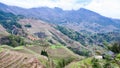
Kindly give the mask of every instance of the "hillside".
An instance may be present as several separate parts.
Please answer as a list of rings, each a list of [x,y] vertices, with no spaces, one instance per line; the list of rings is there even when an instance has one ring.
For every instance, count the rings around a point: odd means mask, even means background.
[[[10,33],[17,35],[23,36],[25,40],[28,44],[32,44],[30,43],[34,44],[39,45],[42,40],[43,40],[50,43],[51,45],[53,44],[58,45],[62,45],[66,46],[73,51],[78,54],[88,56],[93,55],[91,51],[91,49],[87,48],[91,46],[91,43],[93,44],[97,41],[93,41],[97,39],[95,39],[91,42],[90,42],[88,41],[94,38],[91,38],[87,40],[86,41],[87,36],[86,38],[85,35],[80,34],[77,32],[74,33],[74,31],[73,31],[73,35],[76,35],[76,37],[73,36],[69,34],[69,36],[62,32],[60,31],[62,30],[58,30],[54,27],[56,27],[56,25],[53,25],[43,21],[35,19],[22,19],[23,17],[19,15],[20,16],[17,16],[11,13],[8,13],[1,11],[2,16],[3,14],[3,20],[5,21],[4,25],[2,22],[2,24],[6,30],[9,29]],[[17,41],[17,38],[15,42],[14,39],[10,39],[13,41],[7,43],[7,45],[10,44],[13,46],[19,46],[20,42],[22,45],[24,44],[25,45],[24,43],[21,43],[22,42],[24,41],[19,42],[19,38]],[[11,20],[16,22],[11,22],[8,24],[7,25],[11,26],[10,27],[6,27],[6,26],[7,20]],[[86,47],[85,45],[89,45],[90,43],[90,46]],[[66,32],[70,33],[66,30],[65,32]],[[8,15],[8,18],[5,17]],[[17,27],[12,26],[14,25]],[[102,41],[104,41],[103,39]],[[100,43],[102,43],[101,41]],[[88,44],[86,44],[87,42]],[[93,53],[95,53],[94,51]],[[74,38],[71,38],[72,37]],[[99,44],[99,41],[98,42]],[[98,48],[99,50],[99,47]]]
[[[25,46],[20,46],[13,48],[5,45],[1,45],[3,46],[0,46],[0,66],[4,68],[5,67],[9,68],[13,67],[11,68],[17,68],[15,67],[20,68],[51,68],[55,67],[56,68],[60,67],[60,63],[59,65],[60,62],[63,63],[60,61],[64,59],[67,64],[73,61],[74,60],[78,60],[82,59],[82,57],[75,54],[71,51],[65,47],[63,46],[51,46],[47,48],[47,50],[49,57],[47,57],[43,55],[41,55],[41,51],[42,51],[44,47],[42,46],[31,45],[27,46],[23,47]]]
[[[45,68],[45,66],[40,62],[42,61],[39,61],[38,57],[34,56],[31,54],[20,53],[20,52],[10,50],[4,47],[0,47],[0,67],[3,68]],[[43,57],[41,58],[45,60]]]
[[[120,32],[113,32],[101,33],[97,33],[93,34],[95,33],[86,32],[82,31],[84,32],[78,32],[68,28],[61,26],[56,26],[57,31],[58,30],[70,38],[81,43],[81,44],[86,46],[93,45],[100,45],[98,46],[104,47],[104,43],[109,44],[114,42],[118,42],[120,39]]]
[[[2,19],[0,20],[1,22],[1,32],[2,32],[4,36],[1,36],[0,41],[0,51],[1,49],[0,56],[1,54],[0,58],[4,59],[6,59],[4,60],[0,60],[1,62],[1,66],[1,67],[5,67],[9,68],[13,67],[14,68],[16,67],[20,68],[29,68],[27,67],[37,68],[41,67],[42,68],[54,68],[52,67],[59,68],[64,67],[71,62],[75,60],[81,60],[83,57],[80,56],[75,54],[72,50],[77,49],[80,53],[78,54],[84,55],[84,53],[86,53],[85,55],[89,55],[90,50],[87,48],[83,46],[78,42],[71,39],[67,36],[62,33],[58,30],[54,28],[56,25],[49,24],[43,21],[35,19],[30,19],[26,18],[22,19],[22,18],[11,13],[9,13],[1,11],[1,16],[0,16]],[[5,61],[5,60],[7,59],[9,61],[3,62],[1,61]],[[4,46],[4,44],[8,45],[9,46]],[[5,35],[5,33],[8,33],[8,35]],[[47,53],[47,55],[44,55],[44,53]],[[6,26],[10,25],[9,26],[9,27]],[[14,62],[13,60],[14,58]],[[63,65],[61,65],[62,63]],[[69,48],[71,49],[68,49]],[[82,51],[83,50],[85,51]],[[63,63],[64,61],[64,64]]]
[[[22,35],[25,33],[22,31],[21,25],[18,23],[17,22],[20,18],[24,18],[22,16],[19,15],[15,15],[11,13],[8,13],[8,12],[3,12],[3,11],[0,11],[0,25],[2,25],[0,30],[2,30],[2,33],[4,31],[4,32],[7,31],[8,33],[16,34],[16,35],[19,34],[19,35],[21,34]],[[3,30],[2,29],[3,29]],[[4,33],[3,34],[4,34]],[[5,34],[6,34],[6,33]]]
[[[119,68],[119,64],[118,66],[115,62],[114,64],[114,60],[110,60],[112,61],[110,62],[104,59],[103,61],[103,59],[97,60],[96,58],[96,60],[92,57],[88,58],[87,58],[81,61],[75,61],[66,66],[65,68],[85,68],[83,67],[88,68],[97,68],[95,67],[100,68],[107,68],[111,67],[115,68]]]
[[[65,35],[58,30],[54,28],[55,26],[56,25],[52,25],[40,20],[28,19],[22,19],[18,22],[22,25],[22,27],[27,34],[28,34],[28,38],[31,39],[40,41],[38,40],[45,40],[51,44],[59,45],[63,44],[62,45],[69,47],[68,48],[74,49],[78,49],[76,50],[80,52],[81,55],[83,52],[82,50],[84,50],[88,52],[90,52],[90,50],[84,46],[82,45],[78,42],[69,38],[69,37]],[[25,25],[31,25],[31,27],[25,27]]]
[[[79,43],[73,40],[72,40],[63,34],[59,31],[55,29],[52,25],[46,23],[40,20],[30,19],[22,19],[22,18],[11,13],[9,13],[1,11],[0,14],[0,32],[1,30],[0,39],[0,63],[0,67],[5,68],[51,68],[56,67],[54,68],[59,68],[63,67],[68,64],[74,60],[78,59],[79,61],[81,58],[83,58],[78,55],[77,55],[67,48],[68,47],[74,48],[73,47],[74,44],[76,48],[77,47],[78,47],[86,49],[87,48],[83,46]],[[46,47],[42,46],[45,44],[48,43],[50,44],[47,44],[47,49],[46,51]],[[59,65],[64,62],[66,63],[63,65]],[[9,46],[4,46],[3,44],[7,44]],[[49,56],[44,55],[44,53],[47,53],[48,55]],[[70,42],[70,41],[74,43],[68,43],[68,41]],[[43,42],[40,41],[44,40],[43,41]],[[31,45],[32,44],[34,45]],[[65,46],[67,47],[64,47]],[[45,48],[45,51],[44,50]],[[62,60],[64,61],[61,61]]]
[[[116,19],[114,19],[102,16],[99,14],[95,12],[82,8],[81,8],[78,10],[63,10],[60,8],[56,8],[58,7],[51,9],[53,8],[44,7],[34,8],[26,9],[18,7],[13,6],[9,6],[1,3],[0,11],[1,10],[6,12],[10,12],[15,14],[18,15],[18,14],[23,15],[27,17],[31,17],[43,20],[49,23],[53,23],[58,25],[62,25],[66,27],[71,28],[77,31],[86,31],[94,33],[98,32],[97,33],[111,32],[114,31],[120,31],[120,20]]]
[[[6,31],[6,30],[1,24],[0,27],[0,37],[6,36],[10,34]]]
[[[50,43],[51,44],[53,44],[58,45],[58,44],[66,46],[69,48],[74,49],[76,49],[82,53],[80,54],[84,53],[82,51],[83,49],[88,52],[90,52],[89,49],[83,46],[78,42],[71,39],[67,36],[62,33],[54,28],[55,25],[52,25],[40,20],[30,19],[21,19],[24,17],[19,15],[20,16],[18,16],[11,13],[7,13],[7,12],[0,11],[0,16],[1,14],[0,19],[1,17],[0,23],[3,27],[5,31],[10,32],[8,33],[18,36],[13,36],[2,37],[0,38],[1,42],[0,43],[2,44],[6,44],[12,46],[26,45],[25,44],[27,41],[27,43],[31,44],[32,41],[34,45],[34,41],[36,41],[35,45],[36,44],[39,44],[40,40],[43,40]],[[23,43],[23,39],[25,39],[26,42],[25,43]],[[16,37],[19,36],[21,37]],[[21,38],[22,36],[23,38]]]

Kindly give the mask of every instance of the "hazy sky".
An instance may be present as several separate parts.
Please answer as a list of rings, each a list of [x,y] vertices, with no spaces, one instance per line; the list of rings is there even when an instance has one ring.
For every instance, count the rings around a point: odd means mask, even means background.
[[[102,15],[109,17],[115,18],[119,18],[120,20],[120,0],[0,0],[0,2],[2,2],[9,5],[11,5],[27,8],[38,7],[43,6],[47,6],[52,8],[57,7],[59,7],[65,10],[69,10],[73,9],[76,10],[82,7],[85,8],[86,8],[101,14]]]

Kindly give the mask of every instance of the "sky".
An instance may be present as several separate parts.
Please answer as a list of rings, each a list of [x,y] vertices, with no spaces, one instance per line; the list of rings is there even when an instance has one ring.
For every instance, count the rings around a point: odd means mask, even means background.
[[[64,10],[76,10],[80,8],[85,8],[96,12],[104,16],[115,18],[116,18],[120,19],[120,0],[0,0],[0,2],[4,3],[8,5],[19,6],[19,7],[28,8],[39,7],[43,6],[52,8],[57,7],[62,8]]]

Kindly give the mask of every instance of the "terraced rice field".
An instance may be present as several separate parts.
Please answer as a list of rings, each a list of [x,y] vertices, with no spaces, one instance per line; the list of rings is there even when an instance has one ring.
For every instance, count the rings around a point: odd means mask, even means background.
[[[28,55],[23,53],[19,53],[14,51],[6,50],[4,50],[0,52],[0,68],[45,68],[45,66],[41,64],[39,60],[34,56],[28,54]]]

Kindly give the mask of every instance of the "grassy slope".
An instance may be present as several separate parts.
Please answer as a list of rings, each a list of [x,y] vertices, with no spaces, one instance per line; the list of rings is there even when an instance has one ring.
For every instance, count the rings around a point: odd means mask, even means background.
[[[3,49],[6,50],[17,52],[19,53],[17,54],[21,53],[27,55],[33,55],[38,58],[43,65],[49,68],[49,67],[53,62],[54,66],[54,67],[58,66],[58,63],[63,59],[68,59],[68,60],[72,58],[74,60],[80,59],[83,58],[75,54],[71,51],[65,47],[63,46],[59,46],[53,45],[49,47],[46,49],[49,55],[50,62],[49,60],[48,62],[48,58],[44,56],[40,55],[41,54],[41,50],[43,50],[43,47],[41,46],[32,46],[34,45],[30,46],[25,46],[27,47],[21,46],[13,48],[6,45],[5,46],[1,46],[0,49],[1,52]]]
[[[88,58],[86,58],[80,61],[76,61],[72,62],[68,65],[64,68],[93,68],[92,65],[93,65],[92,62],[93,64],[92,59],[94,58],[90,57]],[[109,62],[104,59],[100,59],[99,62],[101,66],[102,64],[102,66],[107,62]],[[113,63],[112,64],[113,68],[119,68],[117,64]]]
[[[15,51],[21,53],[32,55],[36,56],[40,61],[40,62],[48,68],[53,68],[53,66],[56,68],[57,68],[58,65],[59,67],[59,63],[64,59],[74,58],[74,60],[73,60],[68,64],[64,67],[67,68],[92,68],[92,61],[91,63],[92,57],[83,59],[84,58],[75,54],[64,46],[58,45],[51,45],[51,46],[46,48],[47,53],[48,51],[49,57],[50,60],[48,62],[47,58],[41,55],[40,56],[41,50],[43,50],[44,47],[35,45],[31,45],[29,46],[25,46],[27,47],[21,46],[13,48],[8,46],[2,46],[0,47],[0,51],[3,51],[5,49],[12,50],[10,51]],[[103,65],[105,62],[105,60],[100,60],[99,62]],[[111,64],[114,65],[116,68],[119,67],[115,64]],[[54,64],[55,65],[51,66],[52,62]]]
[[[59,46],[53,45],[51,46],[46,48],[47,53],[48,51],[49,58],[52,62],[53,60],[53,63],[57,66],[59,62],[63,59],[69,59],[78,60],[76,59],[81,60],[79,59],[84,58],[75,54],[64,46]],[[43,47],[39,46],[32,46],[30,47],[26,47],[29,49],[39,54],[41,53],[41,50],[43,50]]]
[[[23,57],[27,56],[29,58],[29,57],[38,58],[36,59],[40,61],[39,62],[45,66],[46,66],[47,62],[48,64],[47,58],[39,54],[38,54],[31,50],[24,48],[26,47],[21,46],[13,48],[6,45],[2,46],[0,46],[0,52],[7,50],[9,52],[7,53],[16,52],[16,54],[22,54]],[[8,55],[8,57],[9,57],[9,56]],[[14,57],[14,56],[13,55],[13,57]],[[30,60],[31,59],[29,59],[29,60]]]
[[[85,59],[80,61],[76,61],[72,62],[67,66],[64,68],[83,68],[83,67],[87,68],[88,65],[90,67],[88,68],[92,68],[91,65],[92,65],[91,62],[91,58],[87,58]]]

